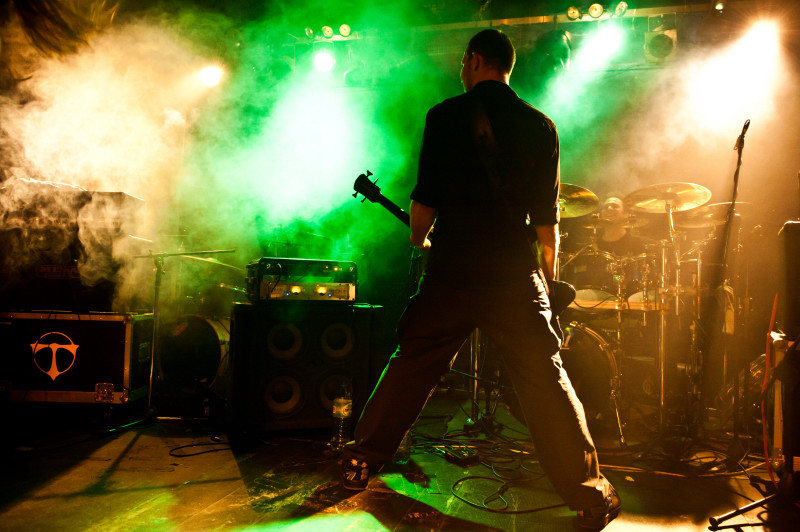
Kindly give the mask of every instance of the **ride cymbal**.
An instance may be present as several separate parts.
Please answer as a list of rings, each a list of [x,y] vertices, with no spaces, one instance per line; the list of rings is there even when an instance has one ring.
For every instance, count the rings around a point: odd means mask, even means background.
[[[571,184],[561,183],[559,196],[558,200],[560,213],[562,218],[573,218],[586,215],[595,211],[600,203],[599,198],[592,192],[586,188]]]
[[[681,228],[688,229],[710,228],[718,226],[725,223],[731,202],[725,202],[721,203],[709,204],[683,212],[675,217],[675,225]],[[752,204],[749,203],[737,202],[735,206],[735,213],[740,214],[743,212],[748,212]]]
[[[673,182],[648,186],[635,191],[624,198],[624,202],[628,209],[649,213],[666,213],[668,205],[672,212],[680,212],[688,210],[704,205],[711,197],[711,191],[703,186],[691,183]]]

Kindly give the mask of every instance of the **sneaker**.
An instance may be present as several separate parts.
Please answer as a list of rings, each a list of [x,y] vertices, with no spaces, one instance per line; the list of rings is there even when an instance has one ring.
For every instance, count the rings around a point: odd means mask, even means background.
[[[587,510],[577,511],[576,526],[579,528],[589,530],[601,530],[606,527],[609,523],[619,515],[621,508],[621,499],[613,487],[609,484],[609,493],[604,501],[603,505],[597,506]]]
[[[369,478],[369,468],[366,462],[360,462],[353,458],[348,459],[342,459],[340,462],[340,473],[342,486],[347,489],[356,491],[360,491],[366,489]]]

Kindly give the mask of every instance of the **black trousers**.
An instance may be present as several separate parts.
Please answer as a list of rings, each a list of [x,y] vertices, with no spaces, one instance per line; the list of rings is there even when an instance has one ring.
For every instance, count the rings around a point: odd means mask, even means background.
[[[450,368],[458,351],[475,328],[490,336],[499,347],[522,408],[540,463],[559,494],[573,510],[585,509],[600,505],[608,492],[608,483],[600,473],[596,451],[587,427],[584,410],[563,368],[559,353],[560,341],[551,324],[551,315],[543,281],[535,273],[532,278],[513,285],[453,287],[434,281],[424,280],[419,291],[410,301],[398,324],[399,347],[390,359],[355,428],[354,439],[344,453],[345,459],[355,458],[368,463],[373,473],[389,462],[405,434],[413,425],[441,378]]]

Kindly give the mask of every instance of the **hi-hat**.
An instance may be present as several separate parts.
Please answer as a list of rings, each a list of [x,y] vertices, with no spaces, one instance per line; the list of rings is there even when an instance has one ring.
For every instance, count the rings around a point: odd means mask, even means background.
[[[624,198],[624,203],[629,209],[648,213],[665,213],[668,209],[674,212],[686,211],[704,205],[711,197],[711,191],[703,186],[691,183],[673,182],[648,186],[635,191]]]
[[[599,199],[596,195],[586,188],[571,184],[561,183],[558,200],[560,213],[562,218],[573,218],[586,215],[595,211],[600,203]]]
[[[709,228],[721,225],[725,223],[731,203],[728,202],[705,205],[679,214],[675,219],[675,224],[679,227],[688,229],[703,228]],[[737,213],[748,212],[752,204],[749,203],[737,202],[734,211]]]

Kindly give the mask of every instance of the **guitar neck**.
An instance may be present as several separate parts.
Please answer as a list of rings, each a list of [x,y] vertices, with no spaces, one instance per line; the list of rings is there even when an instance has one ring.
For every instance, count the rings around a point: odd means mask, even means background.
[[[410,218],[409,214],[383,195],[382,195],[375,200],[383,206],[396,217],[407,226],[410,226]]]

